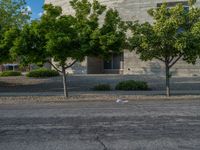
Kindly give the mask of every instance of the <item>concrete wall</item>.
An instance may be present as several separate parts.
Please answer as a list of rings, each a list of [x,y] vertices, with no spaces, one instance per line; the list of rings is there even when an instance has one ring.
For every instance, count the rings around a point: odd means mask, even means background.
[[[107,5],[108,7],[115,8],[118,10],[123,20],[139,20],[140,22],[144,22],[146,21],[151,22],[153,21],[151,17],[147,14],[147,10],[157,7],[157,4],[160,3],[165,2],[162,0],[99,0],[101,3]],[[164,75],[164,67],[162,63],[156,60],[145,62],[141,62],[143,61],[139,60],[139,56],[137,55],[133,52],[131,53],[127,51],[125,51],[124,56],[124,69],[123,73],[126,74],[155,74]],[[173,69],[172,68],[173,75],[186,76],[192,76],[199,75],[200,77],[200,62],[199,60],[195,66],[186,64],[185,62],[181,61],[175,65]],[[69,0],[45,0],[46,3],[51,3],[55,5],[62,6],[63,8],[63,13],[69,14],[73,14],[74,12],[70,6],[69,5]],[[88,71],[85,71],[87,67],[87,62],[85,62],[81,65],[77,65],[76,69],[80,69],[84,68],[84,70],[79,72],[87,73],[86,72]],[[184,0],[164,0],[167,2],[181,2]],[[200,6],[200,0],[197,0],[197,6]],[[80,68],[77,66],[81,66]]]
[[[82,62],[78,62],[74,64],[71,68],[66,69],[66,73],[73,74],[87,74],[87,58]],[[67,63],[70,64],[74,61],[71,60],[68,60]],[[57,62],[56,62],[52,60],[53,64],[56,66],[57,66]],[[55,70],[52,66],[51,69]],[[58,69],[61,70],[61,68]]]
[[[163,63],[159,61],[155,60],[145,62],[140,60],[138,55],[137,55],[133,52],[126,51],[124,54],[124,60],[125,58],[124,65],[124,74],[145,74],[152,75],[156,74],[157,75],[161,75],[161,76],[165,74],[165,67]],[[177,76],[200,76],[200,60],[197,61],[196,65],[188,64],[181,60],[175,64],[171,70],[172,75]]]
[[[87,74],[87,59],[86,59],[82,62],[78,62],[71,67],[72,68],[67,69],[67,72],[71,74]],[[71,61],[68,62],[71,63]]]
[[[118,10],[124,20],[138,20],[141,22],[146,22],[144,21],[152,22],[153,20],[149,16],[147,12],[150,8],[154,8],[158,6],[156,4],[164,2],[161,0],[123,0],[123,2],[116,5],[115,3],[115,6]],[[124,74],[151,74],[164,75],[165,71],[163,63],[159,61],[155,60],[150,61],[146,62],[142,62],[139,58],[140,57],[133,52],[131,53],[127,51],[125,51],[124,58]],[[200,77],[200,61],[198,61],[196,65],[189,65],[182,61],[179,61],[172,69],[172,73],[173,75],[182,76],[194,76],[199,75]],[[166,2],[181,2],[184,0],[166,0]],[[197,0],[197,6],[200,6],[200,0]]]

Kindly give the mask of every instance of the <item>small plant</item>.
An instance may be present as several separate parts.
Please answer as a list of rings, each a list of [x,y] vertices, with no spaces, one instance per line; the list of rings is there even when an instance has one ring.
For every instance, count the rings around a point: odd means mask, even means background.
[[[37,69],[29,72],[26,76],[29,77],[41,78],[46,77],[50,77],[59,76],[59,73],[57,71],[43,68],[39,68],[41,69]]]
[[[110,85],[108,84],[101,84],[94,86],[93,90],[98,91],[110,91],[111,89]]]
[[[21,72],[15,71],[5,71],[1,73],[0,72],[0,77],[4,77],[15,76],[21,76]]]
[[[115,88],[117,90],[131,91],[132,90],[148,90],[148,86],[146,82],[142,81],[139,81],[129,80],[127,81],[123,81],[117,84]]]

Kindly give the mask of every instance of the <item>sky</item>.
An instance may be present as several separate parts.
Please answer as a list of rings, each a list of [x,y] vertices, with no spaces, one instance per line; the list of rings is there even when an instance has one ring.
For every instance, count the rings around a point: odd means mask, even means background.
[[[44,0],[26,0],[28,8],[32,13],[31,18],[34,19],[40,18],[41,15],[43,11],[42,7],[44,3]]]

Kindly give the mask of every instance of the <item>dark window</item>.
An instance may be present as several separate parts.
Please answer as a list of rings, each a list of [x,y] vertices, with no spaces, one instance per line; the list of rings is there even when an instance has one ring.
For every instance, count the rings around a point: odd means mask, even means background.
[[[114,54],[113,54],[110,59],[111,60],[106,61],[108,60],[104,61],[104,69],[121,69],[121,63],[123,60],[123,54],[118,55]]]
[[[105,61],[104,62],[104,69],[112,69],[112,60],[107,60]]]
[[[185,12],[189,12],[189,6],[186,6],[185,4],[184,8]]]
[[[113,58],[113,69],[120,69],[121,55],[114,55]]]
[[[13,70],[13,66],[9,65],[8,68],[8,70]]]

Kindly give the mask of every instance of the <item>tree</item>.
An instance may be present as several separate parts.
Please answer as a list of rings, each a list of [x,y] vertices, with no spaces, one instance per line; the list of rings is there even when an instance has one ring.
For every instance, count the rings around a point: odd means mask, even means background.
[[[97,50],[98,54],[96,55],[102,58],[102,59],[106,59],[109,60],[113,53],[114,54],[119,54],[123,52],[127,44],[126,41],[126,34],[127,26],[126,26],[124,21],[122,21],[117,10],[113,9],[109,9],[106,14],[104,19],[104,23],[101,28],[100,28],[96,30],[92,34],[92,40],[90,44],[90,45],[93,50]]]
[[[80,60],[83,56],[79,54],[79,49],[77,49],[79,44],[77,40],[78,38],[77,32],[74,27],[74,20],[72,16],[68,15],[62,15],[62,8],[55,6],[51,5],[44,5],[44,9],[46,13],[42,16],[41,20],[32,21],[32,23],[24,26],[19,36],[16,40],[14,45],[12,48],[12,53],[14,57],[18,56],[22,64],[26,65],[32,63],[38,64],[40,65],[46,63],[44,62],[49,62],[55,69],[63,75],[64,93],[67,98],[68,95],[66,81],[66,69],[71,66],[75,63],[75,61],[71,64],[67,65],[67,61],[69,58],[73,59],[77,59],[76,61]],[[51,59],[57,62],[57,64],[52,63]]]
[[[13,44],[13,42],[17,37],[20,31],[18,31],[20,30],[16,28],[12,28],[8,30],[4,33],[4,36],[1,42],[0,47],[0,62],[7,62],[12,60],[10,54],[10,50]]]
[[[170,69],[181,59],[182,59],[190,63],[195,63],[196,59],[199,58],[200,50],[199,39],[197,36],[199,31],[197,26],[200,24],[200,9],[195,7],[194,4],[195,1],[189,1],[190,8],[187,12],[182,4],[178,4],[174,7],[170,8],[167,7],[167,3],[164,3],[161,7],[154,9],[148,10],[149,14],[153,17],[155,23],[151,24],[147,22],[143,23],[136,22],[129,24],[131,28],[130,28],[132,32],[132,36],[129,40],[131,50],[135,50],[137,54],[139,54],[141,59],[145,61],[156,59],[164,63],[166,72],[166,95],[170,97],[170,80],[171,76]]]
[[[122,49],[123,41],[125,37],[125,32],[123,35],[123,25],[116,10],[109,10],[106,14],[104,24],[100,27],[99,21],[99,17],[106,11],[106,7],[102,5],[97,1],[95,0],[91,3],[87,0],[74,0],[70,2],[72,7],[75,11],[75,15],[63,15],[61,7],[51,5],[51,4],[44,6],[45,13],[41,18],[41,20],[34,21],[29,25],[25,25],[19,37],[16,41],[12,49],[13,55],[18,56],[23,63],[40,63],[49,62],[53,67],[55,69],[63,75],[63,81],[64,93],[65,97],[69,97],[68,96],[66,77],[66,69],[72,67],[76,62],[80,62],[84,60],[86,56],[92,56],[107,57],[115,48],[115,52]],[[57,63],[55,64],[51,62],[50,58],[54,60]],[[72,63],[68,63],[70,59]]]
[[[126,28],[125,24],[121,19],[117,10],[113,9],[110,9],[106,10],[106,6],[102,5],[96,0],[93,1],[93,4],[91,3],[87,0],[74,0],[70,2],[72,7],[75,11],[75,18],[77,23],[76,25],[76,29],[80,33],[79,36],[81,44],[81,48],[85,53],[86,56],[92,56],[99,57],[103,59],[110,59],[111,55],[111,54],[116,53],[114,54],[119,54],[125,49],[123,49],[125,44],[126,38]],[[103,20],[102,14],[106,14]],[[101,15],[101,21],[99,18]]]
[[[19,33],[19,29],[21,29],[23,25],[27,23],[30,18],[29,16],[30,12],[27,9],[26,4],[24,0],[17,0],[19,1],[13,0],[1,0],[0,3],[0,45],[0,62],[5,62],[10,60],[10,49],[14,40],[18,34]]]

